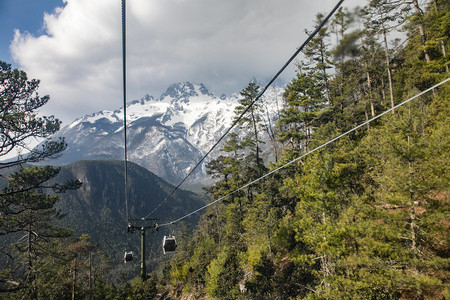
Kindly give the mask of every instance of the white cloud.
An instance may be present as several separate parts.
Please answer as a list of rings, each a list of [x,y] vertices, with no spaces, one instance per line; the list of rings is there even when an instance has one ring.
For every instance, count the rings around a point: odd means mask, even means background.
[[[216,94],[237,92],[246,86],[252,76],[265,79],[274,75],[305,38],[304,28],[312,29],[315,14],[319,12],[326,13],[336,4],[336,0],[309,1],[287,0],[232,0],[222,1],[200,0],[129,0],[127,4],[127,70],[128,100],[137,99],[148,93],[158,97],[172,82],[183,81],[202,82]],[[45,32],[39,37],[17,31],[11,45],[11,50],[15,61],[33,78],[41,79],[40,94],[49,94],[51,99],[44,112],[55,115],[67,123],[82,115],[104,109],[114,109],[122,106],[121,17],[121,0],[66,0],[66,6],[44,16]]]

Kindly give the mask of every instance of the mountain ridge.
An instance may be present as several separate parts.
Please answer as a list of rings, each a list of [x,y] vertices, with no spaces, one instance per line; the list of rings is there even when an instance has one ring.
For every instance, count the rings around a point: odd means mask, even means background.
[[[124,161],[110,160],[83,160],[61,167],[60,173],[53,180],[57,182],[73,179],[78,179],[83,183],[79,189],[60,194],[56,206],[65,216],[59,221],[62,226],[72,229],[75,237],[85,234],[89,235],[93,244],[99,245],[99,250],[106,251],[112,260],[113,268],[112,272],[119,272],[125,268],[129,270],[134,269],[130,274],[136,274],[139,267],[137,260],[124,266],[122,261],[124,250],[127,249],[139,254],[140,234],[127,233],[128,219],[141,219],[154,210],[167,196],[173,190],[174,186],[142,167],[131,162],[128,165],[128,198],[125,197],[124,170]],[[204,205],[205,198],[189,191],[178,189],[151,217],[156,218],[158,223],[165,223],[184,215]],[[157,234],[152,234],[152,239],[147,242],[149,256],[154,264],[150,266],[150,270],[164,260],[161,247],[162,236],[169,234],[169,230],[179,230],[175,228],[162,227]],[[186,224],[191,230],[198,220],[199,214],[186,219]],[[149,242],[156,239],[156,243]],[[146,235],[150,237],[150,232]]]
[[[230,126],[235,114],[234,109],[239,104],[240,94],[235,94],[229,97],[217,97],[202,84],[194,84],[188,81],[171,84],[160,97],[156,98],[147,94],[140,99],[127,102],[127,125],[128,159],[144,167],[173,184],[179,183],[201,158],[215,143]],[[68,147],[61,157],[52,163],[59,165],[66,164],[85,159],[123,159],[123,108],[115,110],[106,110],[83,116],[60,130],[54,137],[65,137]],[[268,110],[267,115],[274,116],[279,104],[274,102],[282,96],[283,88],[276,87],[268,90],[264,98],[265,104]],[[201,182],[205,184],[212,183],[203,165],[200,170],[196,171],[187,182],[189,184]],[[211,153],[211,158],[216,157],[220,151],[220,146]]]

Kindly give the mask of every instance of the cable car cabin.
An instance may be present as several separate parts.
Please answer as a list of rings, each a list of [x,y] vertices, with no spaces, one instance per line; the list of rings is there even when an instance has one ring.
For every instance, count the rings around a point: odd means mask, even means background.
[[[176,240],[174,236],[164,236],[163,241],[163,252],[164,254],[177,252],[176,251],[177,245]]]
[[[128,262],[133,260],[133,252],[131,251],[125,251],[124,258],[124,263]]]

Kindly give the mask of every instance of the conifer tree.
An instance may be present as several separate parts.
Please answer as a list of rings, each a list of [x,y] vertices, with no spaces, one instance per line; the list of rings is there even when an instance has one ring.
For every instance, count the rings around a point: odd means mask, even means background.
[[[391,119],[380,128],[367,138],[368,143],[376,143],[378,147],[369,147],[368,160],[373,167],[371,174],[374,184],[373,189],[375,213],[379,216],[378,222],[382,224],[377,233],[377,247],[380,247],[380,256],[374,255],[371,260],[379,259],[390,266],[378,271],[391,273],[390,293],[407,295],[409,297],[431,296],[443,290],[446,273],[441,267],[448,264],[447,259],[440,254],[440,247],[449,247],[443,239],[442,218],[448,218],[448,204],[442,202],[441,198],[447,177],[448,159],[442,156],[449,146],[448,139],[442,136],[445,130],[440,121],[438,127],[429,128],[430,115],[420,108],[424,103],[420,101],[399,110],[397,117]],[[440,107],[441,111],[432,117],[442,118],[443,114],[448,114],[448,104]]]
[[[277,123],[278,132],[281,142],[288,143],[290,148],[295,152],[306,151],[311,140],[311,135],[314,129],[318,127],[320,123],[320,118],[326,103],[320,83],[318,83],[317,78],[313,73],[303,73],[300,69],[296,76],[287,87],[284,94],[285,107],[281,110],[281,117]]]
[[[36,110],[46,104],[49,100],[49,96],[40,97],[37,92],[40,81],[35,79],[28,80],[27,74],[23,70],[12,69],[10,64],[0,61],[0,113],[2,117],[0,124],[0,156],[4,156],[14,151],[22,155],[15,160],[0,163],[0,169],[3,169],[15,166],[28,162],[36,162],[59,155],[66,147],[64,140],[50,141],[45,142],[42,146],[32,149],[28,148],[29,138],[45,138],[57,132],[60,126],[60,121],[52,116],[48,117],[41,117],[37,115]],[[22,153],[30,151],[28,154]]]
[[[277,172],[247,191],[234,194],[216,207],[209,207],[196,233],[192,250],[183,263],[180,257],[176,275],[187,283],[193,277],[198,287],[210,296],[225,299],[425,299],[430,298],[443,299],[449,295],[448,282],[448,157],[448,106],[449,84],[439,87],[436,96],[425,95],[370,124],[370,131],[361,128]],[[371,1],[367,13],[381,13],[382,19],[368,19],[361,30],[347,30],[351,17],[341,10],[334,23],[334,32],[340,39],[332,53],[334,73],[329,78],[330,105],[324,87],[322,62],[318,44],[298,66],[298,72],[288,85],[283,97],[284,106],[277,124],[278,136],[283,143],[282,156],[272,168],[284,165],[303,152],[317,147],[382,111],[385,104],[392,106],[385,94],[388,78],[387,57],[391,66],[392,94],[400,100],[408,98],[447,76],[445,54],[441,42],[448,46],[446,33],[448,5],[436,0],[430,2],[421,19],[427,39],[426,46],[431,61],[427,64],[415,18],[406,18],[409,39],[394,52],[386,46],[388,30],[394,30],[408,8],[403,1]],[[229,135],[223,154],[208,165],[209,173],[219,181],[209,189],[215,200],[248,182],[252,171],[248,153],[257,149],[241,133]],[[245,120],[247,133],[255,132],[249,120]],[[324,34],[324,44],[326,51],[328,37]],[[387,34],[384,39],[382,21]]]
[[[368,6],[365,7],[364,11],[365,25],[368,30],[372,30],[382,37],[384,47],[386,71],[388,76],[389,92],[391,108],[395,106],[393,80],[392,76],[391,55],[388,43],[388,34],[403,23],[404,19],[404,9],[402,1],[380,0],[371,0]]]
[[[244,134],[241,130],[240,138],[242,147],[251,151],[247,158],[254,161],[249,163],[254,169],[256,177],[262,176],[262,172],[265,168],[262,158],[261,143],[262,145],[262,135],[261,131],[264,129],[264,125],[262,121],[262,112],[263,108],[261,104],[256,101],[250,108],[246,115],[244,115],[238,124],[239,128],[244,129]],[[240,93],[243,98],[239,100],[239,104],[235,109],[235,119],[257,98],[259,91],[259,87],[256,83],[252,82],[244,89]]]
[[[9,247],[3,245],[2,254],[9,257],[11,262],[2,272],[0,291],[5,292],[20,290],[21,294],[29,298],[36,298],[39,293],[38,276],[40,259],[49,254],[54,240],[68,236],[70,232],[56,225],[56,221],[62,216],[54,206],[58,198],[55,194],[79,187],[81,183],[76,180],[60,183],[49,183],[59,172],[60,168],[48,167],[30,167],[26,168],[23,164],[27,162],[36,162],[57,156],[67,147],[63,139],[45,142],[39,147],[28,149],[29,138],[45,138],[59,130],[60,121],[52,117],[38,117],[36,110],[46,104],[50,100],[48,96],[40,97],[37,92],[39,80],[28,80],[27,74],[23,71],[12,69],[10,65],[4,62],[0,62],[0,111],[2,115],[0,123],[0,157],[18,150],[20,155],[16,159],[1,163],[0,167],[5,173],[8,184],[0,193],[0,235],[4,240],[14,241]],[[31,150],[28,154],[21,152],[23,150]]]
[[[405,71],[399,75],[404,80],[406,89],[414,89],[423,90],[438,82],[448,76],[448,68],[449,62],[445,47],[448,47],[448,28],[450,25],[448,19],[449,4],[444,2],[435,5],[430,3],[427,9],[422,14],[422,11],[411,16],[408,23],[405,27],[410,42],[406,45],[401,54],[404,59],[405,67]],[[418,33],[418,27],[423,29],[424,36]],[[433,91],[434,96],[437,96],[437,91]],[[426,40],[424,45],[424,39]]]
[[[308,61],[302,68],[310,74],[314,74],[316,78],[317,83],[321,88],[328,105],[332,104],[331,103],[331,99],[329,81],[329,76],[326,70],[332,68],[330,59],[331,55],[329,49],[329,43],[328,39],[330,34],[327,26],[323,26],[320,30],[316,36],[316,37],[311,40],[305,47],[304,53]],[[320,13],[316,15],[315,27],[321,23],[324,15]]]

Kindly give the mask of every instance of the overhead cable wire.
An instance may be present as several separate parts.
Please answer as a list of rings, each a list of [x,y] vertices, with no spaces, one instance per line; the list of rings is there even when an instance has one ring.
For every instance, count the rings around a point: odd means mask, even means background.
[[[125,202],[126,218],[128,223],[128,173],[127,150],[127,111],[126,100],[127,96],[126,91],[126,0],[122,0],[121,5],[122,3],[122,54],[123,92],[123,115],[124,121],[123,119],[124,135],[124,184]]]
[[[160,224],[159,227],[171,225],[176,223],[200,211],[205,209],[210,206],[221,201],[226,198],[248,187],[269,176],[288,166],[313,153],[336,141],[358,129],[383,116],[388,113],[421,96],[445,83],[449,81],[450,77],[433,86],[389,109],[382,113],[362,123],[342,134],[330,140],[306,153],[295,159],[279,167],[247,184],[221,197],[216,200],[197,209],[179,218],[167,223]]]
[[[279,76],[288,66],[303,49],[315,36],[336,11],[340,7],[344,0],[340,0],[330,12],[322,21],[317,27],[307,38],[303,43],[288,60],[282,67],[265,86],[258,94],[255,98],[245,109],[240,115],[225,132],[217,141],[212,147],[199,161],[194,167],[185,177],[171,192],[167,197],[156,206],[156,208],[143,218],[146,218],[150,216],[158,210],[175,192],[192,174],[203,162],[209,155],[221,142],[229,133],[240,121],[247,112],[249,111],[256,101],[258,101],[261,97],[272,84]]]

